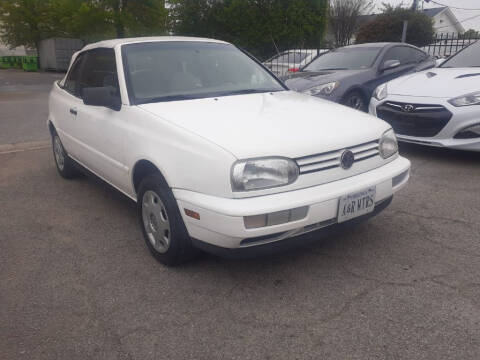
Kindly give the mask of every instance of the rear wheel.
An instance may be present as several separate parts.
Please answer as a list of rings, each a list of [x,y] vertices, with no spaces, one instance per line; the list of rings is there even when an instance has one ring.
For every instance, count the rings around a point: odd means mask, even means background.
[[[62,143],[57,133],[55,131],[52,135],[52,146],[55,163],[58,171],[61,176],[66,179],[71,179],[77,177],[79,173],[75,163],[68,155],[64,148]]]
[[[139,187],[137,203],[139,220],[146,244],[153,256],[161,263],[172,266],[180,264],[192,258],[196,253],[192,244],[174,197],[164,180],[159,174],[147,176],[142,180]]]
[[[360,91],[352,91],[346,95],[342,101],[342,104],[351,108],[361,111],[366,112],[367,110],[367,103],[364,96],[363,95]]]

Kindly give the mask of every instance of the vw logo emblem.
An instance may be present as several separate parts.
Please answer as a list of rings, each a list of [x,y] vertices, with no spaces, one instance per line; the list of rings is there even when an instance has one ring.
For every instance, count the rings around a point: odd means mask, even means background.
[[[408,104],[403,106],[403,110],[406,112],[411,112],[415,110],[415,107],[412,105]]]
[[[346,170],[347,169],[351,168],[354,163],[355,160],[353,152],[349,150],[345,150],[342,154],[340,159],[341,167]]]

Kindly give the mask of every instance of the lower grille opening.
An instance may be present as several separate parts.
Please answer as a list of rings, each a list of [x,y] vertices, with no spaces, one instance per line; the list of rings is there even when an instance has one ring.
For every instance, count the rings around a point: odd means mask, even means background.
[[[287,233],[288,232],[281,232],[279,233],[278,233],[262,236],[247,238],[241,241],[240,245],[245,245],[260,242],[264,242],[262,241],[274,239],[283,235]]]
[[[245,246],[257,244],[261,243],[265,243],[277,241],[300,235],[326,227],[337,223],[337,218],[327,220],[296,229],[284,232],[261,236],[249,238],[247,238],[241,241],[240,246]]]
[[[462,131],[458,133],[453,137],[456,139],[473,139],[480,138],[480,134],[472,131],[468,131]]]
[[[412,104],[396,102],[387,102],[377,107],[377,116],[381,119],[389,123],[397,134],[401,135],[421,137],[432,137],[437,135],[445,127],[452,117],[452,113],[447,109],[441,105],[421,104]]]

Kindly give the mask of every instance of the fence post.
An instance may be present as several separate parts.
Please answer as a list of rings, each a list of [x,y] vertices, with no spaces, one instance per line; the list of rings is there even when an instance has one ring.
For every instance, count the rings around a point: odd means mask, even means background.
[[[441,55],[442,57],[441,50],[443,46],[443,33],[441,33],[440,36],[440,41],[438,54],[440,58]],[[445,56],[445,51],[446,51],[445,49],[443,56]]]
[[[451,56],[453,47],[454,36],[455,34],[453,31],[450,41],[450,47],[449,56]]]
[[[434,34],[431,41],[430,42],[428,46],[428,54],[429,54],[433,57],[434,57],[434,53],[432,54],[430,50],[431,50],[432,43],[434,47],[436,39],[436,34]],[[435,51],[435,46],[434,49]]]

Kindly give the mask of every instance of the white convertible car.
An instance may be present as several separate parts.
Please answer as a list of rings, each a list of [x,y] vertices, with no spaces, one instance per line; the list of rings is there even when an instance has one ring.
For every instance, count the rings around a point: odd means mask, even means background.
[[[370,104],[370,113],[390,123],[401,141],[410,142],[439,147],[446,147],[464,150],[480,151],[480,41],[467,47],[443,63],[440,67],[399,78],[377,88]]]
[[[394,193],[405,185],[409,176],[410,162],[398,154],[396,137],[389,124],[369,115],[329,102],[288,90],[260,64],[231,44],[214,40],[176,37],[110,40],[89,45],[76,54],[65,78],[54,84],[50,97],[48,126],[52,135],[53,152],[58,172],[65,178],[74,177],[80,164],[137,202],[139,219],[147,246],[156,259],[166,264],[177,264],[187,259],[199,248],[223,254],[246,255],[299,244],[294,236],[315,230],[336,228],[339,224],[362,220],[379,212],[389,204]]]

